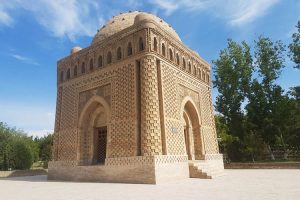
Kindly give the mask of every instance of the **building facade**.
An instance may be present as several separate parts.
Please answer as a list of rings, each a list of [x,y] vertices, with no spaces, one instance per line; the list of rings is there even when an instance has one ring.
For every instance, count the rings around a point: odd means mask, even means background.
[[[89,47],[82,49],[78,47],[73,48],[70,55],[58,61],[57,76],[57,98],[53,152],[53,159],[49,164],[49,179],[83,181],[146,183],[154,184],[165,181],[191,177],[198,178],[212,178],[223,173],[223,158],[219,153],[213,113],[210,80],[210,65],[196,53],[183,44],[174,29],[160,18],[148,13],[133,11],[115,16],[98,31]]]

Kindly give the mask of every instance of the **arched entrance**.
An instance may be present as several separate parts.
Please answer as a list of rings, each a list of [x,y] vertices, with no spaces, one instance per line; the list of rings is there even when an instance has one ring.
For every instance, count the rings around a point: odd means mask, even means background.
[[[100,164],[104,164],[108,152],[107,152],[109,129],[109,125],[108,127],[110,116],[110,111],[109,106],[103,98],[98,96],[94,96],[88,101],[81,112],[79,120],[79,136],[78,140],[80,149],[79,147],[78,156],[79,164],[84,165]]]
[[[200,129],[200,118],[197,110],[195,105],[190,97],[186,97],[183,102],[182,105],[181,113],[182,113],[184,136],[186,151],[189,160],[198,160],[203,159],[203,150],[202,139]]]

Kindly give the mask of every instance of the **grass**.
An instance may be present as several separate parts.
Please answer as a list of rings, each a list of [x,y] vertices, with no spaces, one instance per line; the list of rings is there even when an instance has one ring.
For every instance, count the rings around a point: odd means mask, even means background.
[[[32,170],[45,169],[44,166],[45,166],[43,161],[38,161],[34,163],[33,164],[30,169]]]

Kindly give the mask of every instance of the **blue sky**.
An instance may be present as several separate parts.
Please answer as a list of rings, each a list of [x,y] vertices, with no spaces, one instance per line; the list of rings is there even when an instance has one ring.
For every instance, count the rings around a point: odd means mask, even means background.
[[[53,131],[54,125],[56,94],[56,61],[68,55],[71,48],[77,45],[84,47],[89,46],[97,30],[114,15],[131,10],[138,10],[150,12],[157,15],[173,26],[185,44],[192,49],[197,51],[204,59],[210,62],[217,58],[220,50],[226,47],[227,38],[232,38],[237,41],[245,40],[253,46],[253,40],[262,34],[274,40],[282,40],[285,44],[289,44],[291,40],[291,34],[296,31],[295,26],[300,17],[300,0],[165,0],[147,0],[143,1],[135,0],[112,0],[108,1],[100,0],[14,0],[0,0],[0,67],[1,71],[0,88],[0,120],[23,130],[31,135],[36,135],[40,136]],[[300,84],[300,71],[293,68],[293,63],[287,59],[282,75],[278,82],[284,89]],[[217,93],[215,89],[213,93],[214,99]]]

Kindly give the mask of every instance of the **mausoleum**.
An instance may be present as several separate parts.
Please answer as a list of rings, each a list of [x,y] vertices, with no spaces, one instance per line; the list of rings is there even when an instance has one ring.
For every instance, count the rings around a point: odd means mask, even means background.
[[[49,164],[49,179],[79,181],[142,183],[154,184],[166,181],[187,178],[213,178],[223,173],[223,158],[219,153],[213,112],[211,92],[210,65],[194,51],[185,46],[176,32],[172,27],[160,18],[148,13],[135,11],[125,13],[115,16],[98,30],[90,46],[85,48],[75,47],[71,50],[70,55],[58,61],[57,72],[57,97],[53,153],[53,159]]]

